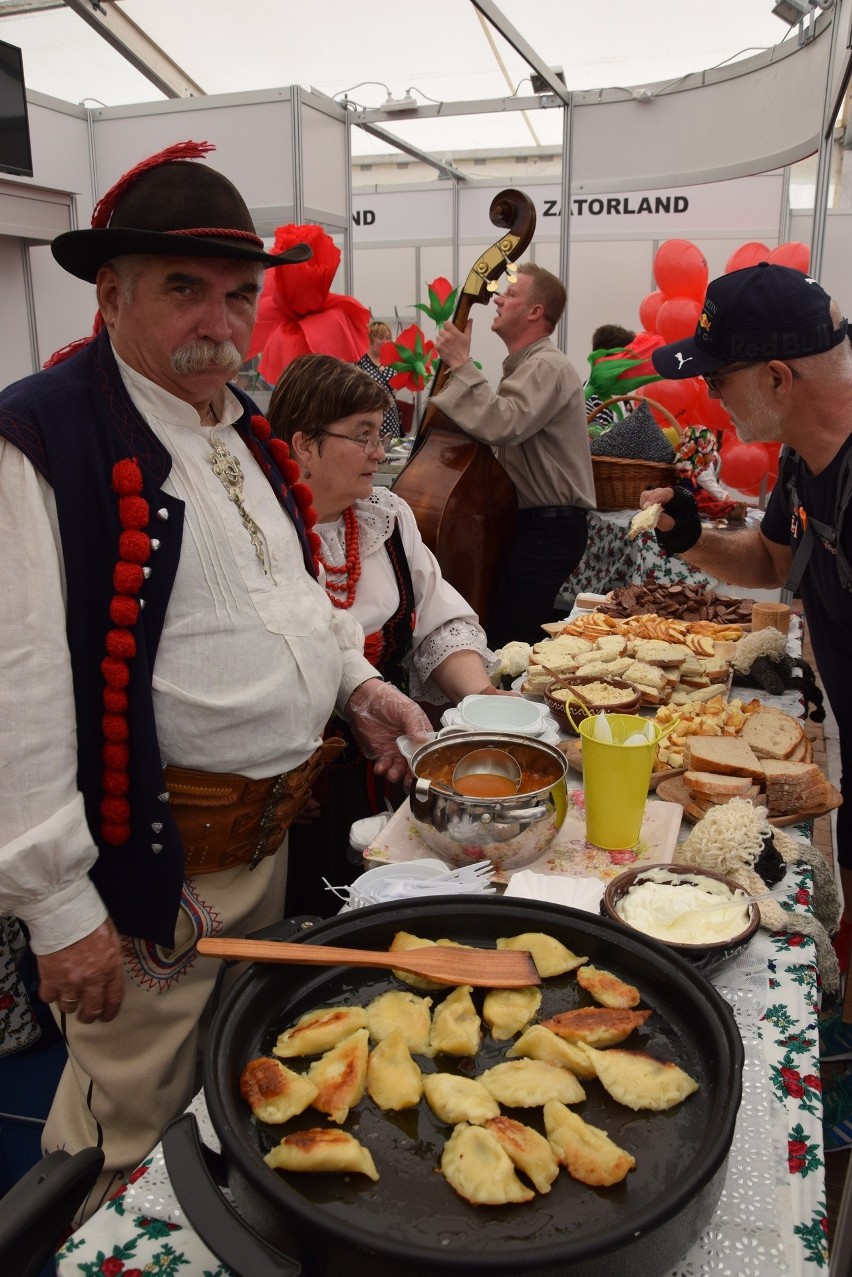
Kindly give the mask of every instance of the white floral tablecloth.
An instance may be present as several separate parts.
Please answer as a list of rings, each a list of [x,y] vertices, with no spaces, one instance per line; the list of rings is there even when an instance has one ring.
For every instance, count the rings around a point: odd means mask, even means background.
[[[817,1024],[819,985],[813,941],[804,935],[760,932],[746,952],[713,975],[713,982],[732,1007],[744,1042],[743,1095],[723,1193],[712,1222],[670,1277],[777,1277],[815,1273],[827,1267],[828,1255]],[[160,1145],[132,1175],[130,1184],[69,1239],[57,1255],[58,1277],[176,1277],[230,1277],[227,1271],[186,1224],[169,1182]],[[789,873],[787,905],[805,913],[812,908],[810,869],[802,865]],[[205,1143],[219,1149],[201,1094],[192,1103]]]
[[[678,556],[665,556],[660,549],[653,532],[642,532],[632,541],[628,536],[628,528],[635,510],[590,511],[588,518],[589,537],[586,552],[559,595],[559,603],[569,607],[579,593],[606,593],[611,590],[650,581],[666,584],[693,584],[705,588],[716,588],[718,582],[713,578],[692,568]]]

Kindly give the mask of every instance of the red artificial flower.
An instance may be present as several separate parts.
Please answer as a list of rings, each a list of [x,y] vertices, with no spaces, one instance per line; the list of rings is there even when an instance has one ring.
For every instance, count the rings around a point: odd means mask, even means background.
[[[430,304],[416,303],[415,308],[424,312],[438,326],[442,325],[453,317],[457,291],[445,277],[439,277],[427,285]]]
[[[421,329],[417,325],[413,324],[400,333],[395,342],[388,342],[383,345],[380,355],[382,365],[395,369],[395,374],[390,380],[390,385],[395,388],[409,389],[416,392],[422,391],[433,371],[433,365],[436,355],[434,343],[425,339]]]
[[[318,225],[290,225],[277,228],[273,252],[278,253],[299,243],[308,243],[314,256],[306,262],[275,268],[266,272],[248,358],[260,353],[259,372],[268,382],[275,383],[285,367],[300,355],[310,353],[330,354],[349,362],[356,362],[368,349],[369,310],[354,298],[329,292],[340,262],[340,252],[329,235]]]

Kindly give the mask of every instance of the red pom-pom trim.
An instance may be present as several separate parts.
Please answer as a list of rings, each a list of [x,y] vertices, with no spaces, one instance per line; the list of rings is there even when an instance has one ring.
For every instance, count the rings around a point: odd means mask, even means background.
[[[145,580],[144,573],[140,565],[123,562],[119,561],[116,565],[113,576],[113,584],[116,591],[120,594],[128,595],[137,593],[141,588]]]
[[[132,633],[125,629],[116,628],[109,631],[106,637],[106,647],[108,656],[128,660],[136,655],[136,642]]]
[[[101,834],[103,841],[112,846],[121,846],[129,840],[131,835],[131,828],[129,823],[116,823],[103,820],[101,826]]]
[[[116,594],[111,601],[109,608],[109,615],[114,624],[121,626],[133,626],[137,621],[140,610],[139,602],[135,599],[123,594]]]
[[[265,442],[271,437],[271,427],[268,421],[261,414],[254,414],[251,418],[251,428],[254,434],[260,439]]]
[[[147,526],[150,516],[149,504],[144,498],[136,496],[124,496],[119,499],[119,516],[122,527],[126,529],[141,529]]]
[[[129,683],[129,668],[125,660],[108,657],[101,662],[101,671],[106,683],[113,688],[125,688]]]
[[[104,736],[107,741],[120,743],[125,742],[129,739],[129,727],[125,716],[117,714],[105,713],[102,720],[103,732]]]
[[[106,687],[103,692],[103,704],[105,709],[109,712],[115,714],[126,714],[128,708],[129,702],[126,692],[110,687]]]
[[[114,743],[105,743],[102,752],[102,758],[106,767],[117,769],[126,769],[129,762],[129,748],[126,744]]]
[[[119,552],[123,559],[134,564],[144,564],[151,555],[151,540],[147,534],[138,530],[126,530],[121,533],[119,539]]]
[[[269,449],[270,453],[277,464],[282,468],[290,459],[290,453],[288,445],[284,440],[277,438],[272,438],[269,443]]]
[[[105,769],[102,778],[104,793],[111,796],[119,796],[126,795],[129,791],[129,777],[126,771],[114,769]]]
[[[103,819],[113,824],[128,822],[130,817],[130,805],[126,798],[115,796],[111,796],[101,799],[100,810]]]
[[[307,534],[310,547],[315,560],[315,562],[322,548],[322,543],[320,537],[316,532],[309,530]]]
[[[142,473],[136,461],[130,458],[126,458],[115,463],[112,472],[112,487],[120,496],[137,495],[141,493],[143,488],[143,482]]]
[[[292,459],[281,465],[282,473],[288,485],[292,486],[298,483],[301,477],[301,471],[299,465]]]

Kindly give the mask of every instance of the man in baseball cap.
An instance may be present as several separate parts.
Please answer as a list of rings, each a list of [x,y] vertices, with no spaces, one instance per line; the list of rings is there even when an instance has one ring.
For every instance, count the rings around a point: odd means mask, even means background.
[[[724,581],[755,589],[786,589],[800,594],[818,669],[839,727],[844,802],[838,813],[837,846],[844,898],[844,915],[836,947],[846,958],[852,929],[852,680],[849,675],[849,653],[852,649],[852,518],[845,517],[852,492],[852,351],[840,307],[812,276],[780,265],[763,263],[720,277],[710,283],[694,336],[658,348],[651,354],[656,369],[666,378],[704,377],[711,397],[721,399],[744,443],[783,443],[782,463],[761,522],[736,532],[703,526],[684,488],[651,490],[642,494],[641,505],[662,504],[656,539],[667,553],[679,553],[692,565]]]

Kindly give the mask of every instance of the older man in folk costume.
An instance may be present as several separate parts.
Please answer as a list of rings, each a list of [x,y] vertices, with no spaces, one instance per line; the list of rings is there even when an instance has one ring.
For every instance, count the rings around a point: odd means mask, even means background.
[[[263,269],[305,259],[302,246],[276,257],[265,252],[241,195],[225,177],[198,161],[211,146],[185,142],[145,161],[119,181],[94,211],[93,229],[62,234],[52,246],[59,265],[98,287],[97,335],[60,353],[46,369],[0,394],[0,472],[4,638],[0,648],[4,733],[0,842],[0,909],[25,921],[39,966],[42,996],[54,1005],[70,1053],[44,1133],[44,1150],[102,1144],[105,1172],[88,1210],[145,1155],[194,1092],[200,1026],[217,968],[195,952],[199,936],[243,934],[280,918],[286,867],[285,830],[333,746],[322,744],[323,727],[337,708],[380,770],[398,780],[406,767],[393,742],[399,734],[428,731],[425,715],[367,664],[358,626],[332,607],[317,577],[314,511],[286,448],[242,392],[226,384],[242,363],[249,343]]]

